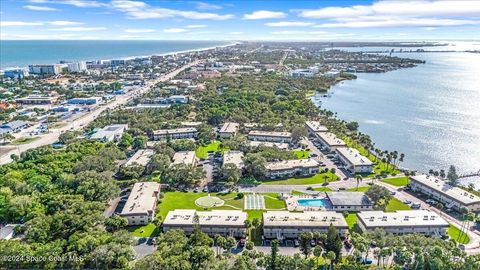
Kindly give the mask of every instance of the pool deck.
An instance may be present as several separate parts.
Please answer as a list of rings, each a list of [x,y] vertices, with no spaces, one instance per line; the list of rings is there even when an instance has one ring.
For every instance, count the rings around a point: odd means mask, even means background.
[[[299,200],[328,200],[327,196],[324,194],[320,193],[319,195],[288,195],[285,199],[288,211],[325,211],[332,210],[330,204],[321,206],[307,206],[299,204]]]

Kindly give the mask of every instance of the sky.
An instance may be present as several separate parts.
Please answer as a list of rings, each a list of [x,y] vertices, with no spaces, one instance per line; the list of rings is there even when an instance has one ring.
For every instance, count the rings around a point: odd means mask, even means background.
[[[0,0],[0,39],[5,40],[43,39],[52,40],[60,39],[75,40],[87,39],[114,40],[298,40],[342,40],[346,41],[359,40],[417,40],[480,40],[480,0],[454,1],[445,0],[437,1],[348,1],[344,0],[330,1],[272,0],[208,1],[116,0]]]

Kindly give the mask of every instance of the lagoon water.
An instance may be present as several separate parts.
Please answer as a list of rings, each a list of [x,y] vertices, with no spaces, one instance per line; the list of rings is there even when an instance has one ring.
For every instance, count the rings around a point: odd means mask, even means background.
[[[444,52],[442,53],[407,53],[395,54],[401,57],[406,57],[425,60],[427,64],[422,64],[417,67],[376,74],[359,73],[357,80],[345,81],[331,88],[332,96],[328,98],[314,97],[314,102],[321,103],[322,107],[338,113],[340,118],[359,122],[361,131],[370,135],[378,148],[398,151],[406,155],[403,167],[422,171],[446,169],[453,163],[461,173],[480,170],[480,53]],[[466,184],[472,182],[480,189],[480,178],[468,178],[461,181]]]
[[[107,40],[103,41],[83,40],[78,41],[70,40],[61,41],[31,40],[18,41],[12,40],[0,40],[0,69],[19,66],[24,67],[30,64],[50,64],[57,63],[61,60],[72,61],[120,58],[158,54],[162,54],[180,51],[199,49],[225,45],[232,42],[214,41],[141,41]]]

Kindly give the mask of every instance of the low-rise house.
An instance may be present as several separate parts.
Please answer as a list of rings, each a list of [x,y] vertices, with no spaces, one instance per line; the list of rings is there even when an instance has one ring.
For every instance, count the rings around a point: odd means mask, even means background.
[[[90,137],[91,139],[98,140],[105,142],[118,142],[121,138],[124,132],[128,129],[128,125],[124,124],[118,124],[114,125],[111,125],[107,126],[96,132]]]
[[[2,227],[0,226],[0,240],[8,240],[12,239],[15,235],[15,227],[19,226],[19,224],[8,224]]]
[[[321,124],[319,121],[306,121],[305,124],[305,126],[307,130],[310,135],[315,136],[317,132],[327,132],[328,130],[328,128],[322,125]]]
[[[219,134],[220,138],[230,138],[235,136],[238,131],[239,127],[239,124],[237,123],[232,122],[228,122],[223,124],[219,131]]]
[[[293,239],[298,238],[301,233],[306,232],[315,232],[326,233],[331,225],[337,229],[338,233],[343,235],[348,232],[348,225],[342,214],[331,211],[312,211],[300,212],[278,211],[268,211],[263,214],[263,234],[265,238],[282,240],[287,239]]]
[[[364,192],[344,192],[338,191],[340,192],[326,192],[327,197],[331,204],[332,210],[342,212],[346,211],[353,212],[371,210],[373,210],[373,204],[370,199],[366,196]]]
[[[465,208],[473,212],[480,212],[480,197],[461,188],[452,186],[437,177],[426,175],[417,175],[415,176],[410,176],[410,187],[413,191],[422,193],[442,203],[448,209],[454,209],[458,211]]]
[[[188,127],[184,128],[168,129],[157,130],[153,131],[153,139],[157,141],[160,140],[184,139],[193,139],[197,138],[198,134],[198,132],[196,128]]]
[[[431,236],[441,236],[446,235],[450,224],[436,213],[426,210],[402,210],[400,211],[392,212],[374,211],[362,212],[358,213],[358,219],[357,223],[359,227],[363,232],[372,231],[378,228],[386,231],[386,232],[398,235],[412,233],[418,233]]]
[[[289,177],[298,176],[304,176],[313,175],[319,172],[319,162],[312,158],[302,159],[288,160],[282,161],[268,162],[265,166],[267,171],[266,176],[272,179],[277,178]]]
[[[292,134],[289,132],[283,132],[265,131],[253,130],[249,132],[248,136],[249,140],[256,141],[274,142],[281,143],[291,143],[292,141]]]
[[[155,182],[139,182],[134,185],[122,211],[121,210],[120,216],[127,218],[128,222],[128,225],[142,225],[147,224],[153,220],[154,218],[158,198],[160,191],[160,184]]]
[[[238,210],[223,210],[201,211],[197,211],[193,209],[176,209],[168,213],[162,225],[164,233],[174,229],[182,229],[188,236],[192,233],[196,225],[198,225],[201,230],[211,236],[217,235],[237,237],[245,237],[247,233],[245,225],[245,220],[247,220],[247,215],[245,212]]]
[[[334,134],[330,132],[318,132],[317,131],[316,136],[320,143],[329,151],[334,151],[338,148],[342,147],[346,147],[346,143],[341,139],[339,138]]]
[[[243,152],[239,151],[228,151],[223,154],[223,166],[225,166],[225,164],[230,164],[228,163],[234,164],[237,168],[241,169],[244,167],[243,156],[244,158]]]
[[[195,166],[197,163],[197,158],[195,152],[196,151],[178,151],[180,152],[176,152],[173,157],[173,161],[171,165],[184,164],[185,164],[189,166]]]
[[[360,154],[357,149],[344,147],[336,148],[337,157],[345,166],[345,168],[352,173],[373,173],[373,164],[371,160],[364,156]]]
[[[124,165],[125,166],[131,166],[136,164],[145,167],[150,162],[152,155],[153,157],[154,151],[151,149],[140,149],[131,157],[130,157]]]

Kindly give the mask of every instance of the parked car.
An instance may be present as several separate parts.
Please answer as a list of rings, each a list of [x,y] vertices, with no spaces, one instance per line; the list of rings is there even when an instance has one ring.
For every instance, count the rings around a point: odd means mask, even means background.
[[[314,239],[312,239],[310,243],[311,247],[315,247],[316,245],[316,243]]]

